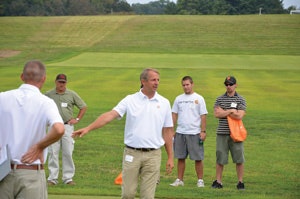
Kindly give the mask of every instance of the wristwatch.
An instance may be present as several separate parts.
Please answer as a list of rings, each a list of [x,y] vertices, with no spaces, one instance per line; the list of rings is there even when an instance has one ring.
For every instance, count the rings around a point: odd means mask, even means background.
[[[77,118],[75,119],[78,121],[81,119]]]

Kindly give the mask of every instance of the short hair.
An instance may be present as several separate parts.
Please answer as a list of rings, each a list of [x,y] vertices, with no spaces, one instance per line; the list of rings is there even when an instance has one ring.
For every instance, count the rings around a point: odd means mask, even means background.
[[[23,77],[25,82],[31,81],[34,82],[40,82],[42,79],[46,74],[46,68],[44,64],[40,61],[36,60],[30,60],[32,61],[28,61],[24,66],[23,71]]]
[[[182,82],[183,81],[189,80],[191,84],[192,82],[193,84],[193,80],[191,76],[185,76],[182,78]]]
[[[160,74],[158,71],[158,70],[151,68],[147,68],[145,69],[144,69],[140,75],[140,81],[143,80],[148,80],[148,75],[150,71],[157,73],[159,76]],[[141,89],[143,87],[142,83],[141,85]]]

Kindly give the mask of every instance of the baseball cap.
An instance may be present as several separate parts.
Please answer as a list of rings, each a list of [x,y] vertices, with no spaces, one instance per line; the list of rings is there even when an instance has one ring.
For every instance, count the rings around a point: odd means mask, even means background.
[[[236,84],[236,80],[234,76],[227,76],[225,79],[224,84],[228,83],[229,84]]]
[[[64,74],[58,74],[56,77],[56,81],[60,81],[67,82],[67,76]]]

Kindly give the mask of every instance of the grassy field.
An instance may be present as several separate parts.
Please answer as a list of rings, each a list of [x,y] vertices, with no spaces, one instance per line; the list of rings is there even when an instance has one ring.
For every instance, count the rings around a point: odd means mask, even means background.
[[[28,59],[39,59],[47,64],[48,79],[42,91],[48,90],[54,86],[55,74],[62,72],[67,74],[69,79],[68,87],[77,91],[87,103],[89,108],[85,116],[76,128],[82,127],[90,123],[100,114],[112,108],[127,94],[135,92],[139,89],[139,74],[144,67],[157,67],[161,73],[159,92],[173,102],[174,98],[182,92],[180,81],[184,75],[190,75],[194,78],[197,92],[205,97],[209,113],[208,118],[208,136],[205,143],[204,180],[207,186],[203,189],[197,188],[193,162],[188,160],[185,175],[185,186],[176,188],[168,186],[176,177],[176,168],[170,176],[164,173],[165,156],[164,152],[161,170],[161,180],[156,193],[157,198],[231,198],[267,199],[300,198],[300,176],[298,171],[300,167],[299,130],[300,108],[299,104],[300,96],[299,88],[300,84],[300,15],[250,15],[246,16],[117,16],[63,17],[0,17],[0,91],[11,89],[20,85],[19,75],[23,65]],[[49,188],[50,199],[55,198],[74,199],[81,198],[85,195],[87,199],[101,198],[112,199],[120,196],[121,188],[113,183],[115,177],[120,173],[122,164],[124,118],[93,132],[81,139],[77,139],[74,154],[76,169],[75,181],[77,185],[73,187],[61,185]],[[224,190],[211,190],[210,186],[215,177],[215,130],[218,122],[213,116],[213,101],[226,90],[223,85],[224,78],[230,74],[236,76],[238,83],[237,91],[246,98],[248,106],[247,114],[244,120],[249,135],[245,144],[245,191],[239,192],[235,189],[236,181],[235,166],[231,162],[225,167],[223,183]]]

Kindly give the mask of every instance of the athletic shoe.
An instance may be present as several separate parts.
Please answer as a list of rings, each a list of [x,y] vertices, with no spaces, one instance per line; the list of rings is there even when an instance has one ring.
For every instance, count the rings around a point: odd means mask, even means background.
[[[197,186],[200,187],[204,187],[204,181],[201,179],[199,179],[197,183]]]
[[[70,181],[64,184],[68,185],[72,185],[72,186],[77,184],[73,181]]]
[[[219,189],[223,188],[222,184],[217,182],[217,180],[215,180],[212,185],[212,186],[210,187]]]
[[[237,189],[240,190],[244,190],[245,188],[244,183],[243,183],[239,181],[237,185]]]
[[[47,182],[48,186],[52,186],[56,185],[56,183],[52,181],[49,181]]]
[[[174,181],[175,182],[169,185],[176,187],[179,186],[184,186],[184,182],[182,180],[178,179],[177,179]]]

